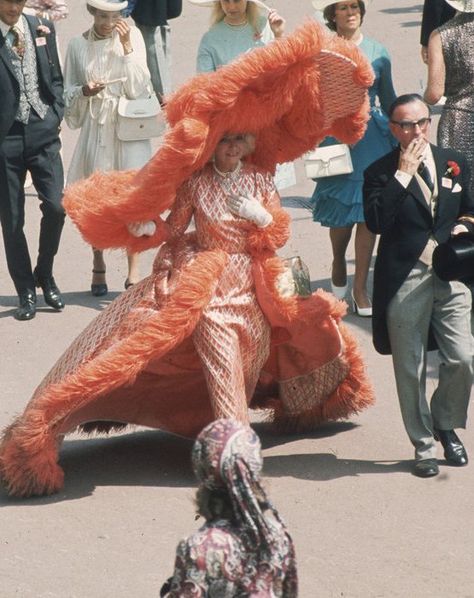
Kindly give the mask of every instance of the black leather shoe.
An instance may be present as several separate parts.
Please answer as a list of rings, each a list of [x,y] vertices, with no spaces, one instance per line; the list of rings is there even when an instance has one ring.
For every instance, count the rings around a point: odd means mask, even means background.
[[[428,458],[430,459],[416,460],[415,463],[413,473],[419,477],[426,478],[435,476],[439,474],[439,468],[437,462],[437,460],[433,458]]]
[[[440,441],[444,449],[444,455],[448,463],[457,466],[462,466],[467,465],[468,461],[467,453],[461,441],[454,430],[442,430],[434,429],[434,435],[435,439]]]
[[[16,319],[21,321],[30,320],[34,318],[36,314],[36,295],[34,291],[26,291],[19,294],[19,306],[13,315]]]
[[[62,310],[65,305],[58,288],[53,277],[52,276],[45,278],[40,277],[35,273],[34,275],[35,279],[35,283],[36,287],[40,287],[42,289],[45,302],[51,307],[56,310]]]

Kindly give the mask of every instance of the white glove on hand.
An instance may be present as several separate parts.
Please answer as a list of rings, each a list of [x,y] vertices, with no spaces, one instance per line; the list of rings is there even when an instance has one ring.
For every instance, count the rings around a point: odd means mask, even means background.
[[[149,236],[153,236],[156,231],[156,225],[154,221],[149,221],[145,222],[141,222],[131,223],[127,225],[128,230],[132,236],[136,237]]]
[[[455,236],[458,234],[465,233],[469,232],[468,228],[465,225],[461,224],[456,224],[451,231],[451,236]]]
[[[243,218],[251,221],[261,228],[268,226],[273,220],[272,215],[260,204],[256,198],[252,197],[246,197],[234,195],[229,195],[227,201],[227,206],[232,213]]]

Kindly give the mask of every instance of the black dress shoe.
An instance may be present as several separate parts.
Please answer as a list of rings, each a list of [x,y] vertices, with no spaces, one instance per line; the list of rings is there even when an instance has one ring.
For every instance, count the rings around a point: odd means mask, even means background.
[[[444,449],[444,455],[449,464],[459,466],[467,465],[468,459],[467,453],[461,441],[454,430],[442,430],[434,429],[434,435],[435,439],[440,441]]]
[[[437,462],[437,460],[433,458],[418,460],[415,463],[413,472],[416,476],[424,478],[431,477],[435,476],[439,474],[439,468]]]
[[[43,278],[34,273],[36,287],[41,287],[45,301],[49,306],[58,311],[63,309],[65,305],[60,293],[60,291],[56,284],[54,279],[52,276]]]
[[[36,314],[36,295],[34,291],[27,291],[19,294],[19,306],[13,315],[16,319],[21,321],[30,320],[34,318]]]

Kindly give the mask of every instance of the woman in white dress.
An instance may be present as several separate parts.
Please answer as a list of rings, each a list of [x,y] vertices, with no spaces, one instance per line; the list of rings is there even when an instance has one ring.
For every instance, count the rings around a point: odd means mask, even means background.
[[[65,118],[69,128],[81,130],[68,173],[67,184],[86,178],[96,171],[122,170],[142,167],[152,155],[150,140],[122,141],[117,136],[116,130],[119,98],[124,96],[130,99],[150,96],[151,82],[146,62],[146,53],[142,36],[136,28],[129,26],[120,13],[128,5],[127,1],[111,0],[87,0],[87,9],[93,18],[93,24],[89,30],[71,40],[68,45],[64,72],[65,104]],[[105,275],[106,267],[103,252],[93,248],[93,273],[91,291],[94,296],[104,296],[108,292]],[[139,281],[138,254],[129,254],[128,259],[128,275],[125,281],[125,288]]]

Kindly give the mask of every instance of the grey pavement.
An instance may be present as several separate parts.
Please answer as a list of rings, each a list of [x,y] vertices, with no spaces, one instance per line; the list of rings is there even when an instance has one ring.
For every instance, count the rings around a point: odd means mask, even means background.
[[[299,567],[301,598],[474,597],[473,565],[473,465],[458,470],[441,463],[441,475],[424,481],[409,474],[413,453],[401,423],[390,358],[377,355],[371,345],[370,321],[349,313],[345,321],[357,336],[378,398],[375,406],[349,421],[327,425],[313,434],[293,437],[272,435],[262,424],[256,424],[264,445],[266,487],[289,527],[295,540]],[[162,582],[172,573],[176,542],[196,528],[193,500],[195,486],[189,462],[190,442],[158,431],[138,429],[107,438],[70,437],[64,443],[60,459],[66,473],[64,490],[54,497],[12,501],[0,490],[0,598],[121,598],[157,596]],[[90,252],[71,223],[67,221],[55,273],[68,305],[62,314],[41,307],[32,322],[16,322],[12,316],[17,300],[6,269],[2,247],[0,259],[0,337],[2,342],[0,428],[5,426],[21,411],[38,383],[71,341],[100,310],[122,290],[126,273],[125,256],[118,251],[107,256],[110,293],[103,301],[89,295],[91,261]],[[375,0],[368,9],[363,31],[386,45],[392,57],[396,92],[419,91],[427,77],[419,56],[418,37],[422,2]],[[329,289],[330,248],[327,230],[314,223],[305,204],[314,186],[304,178],[302,164],[297,163],[298,185],[283,192],[283,202],[293,218],[293,236],[283,255],[301,255],[310,267],[314,286]],[[192,75],[198,42],[207,25],[208,10],[185,3],[183,17],[171,22],[175,85]],[[64,51],[68,38],[85,30],[87,21],[83,0],[70,1],[71,15],[58,29]],[[309,0],[273,0],[272,4],[287,18],[289,31],[313,11]],[[33,192],[28,198],[27,225],[30,247],[36,250],[39,216],[38,203]],[[67,166],[77,135],[64,127],[64,158]],[[474,456],[472,428],[461,434],[467,449]],[[153,251],[142,257],[142,274],[149,272]],[[434,389],[435,361],[429,371],[429,386]],[[349,268],[353,269],[353,253],[349,253]]]

